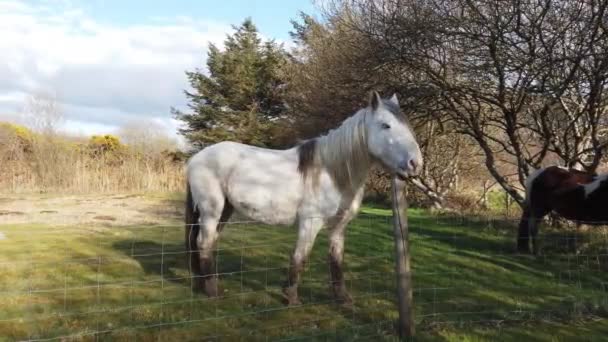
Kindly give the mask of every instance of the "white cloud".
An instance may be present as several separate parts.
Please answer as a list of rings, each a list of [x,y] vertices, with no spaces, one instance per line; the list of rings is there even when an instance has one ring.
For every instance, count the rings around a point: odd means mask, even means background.
[[[89,134],[112,130],[129,121],[151,119],[165,123],[168,130],[174,133],[177,124],[170,116],[170,106],[182,107],[186,101],[182,90],[188,87],[184,71],[204,66],[207,44],[211,42],[221,46],[226,34],[232,31],[231,27],[220,23],[195,21],[189,18],[158,18],[149,25],[113,26],[99,23],[78,8],[71,7],[68,2],[53,2],[54,7],[32,7],[20,1],[0,0],[0,52],[0,120],[14,117],[22,108],[23,100],[27,94],[42,90],[53,91],[64,108],[66,119],[64,129],[73,133],[81,132]]]
[[[108,125],[92,122],[83,121],[68,119],[63,125],[64,130],[73,135],[80,136],[90,136],[104,132],[110,133],[114,133],[116,131],[116,127]]]

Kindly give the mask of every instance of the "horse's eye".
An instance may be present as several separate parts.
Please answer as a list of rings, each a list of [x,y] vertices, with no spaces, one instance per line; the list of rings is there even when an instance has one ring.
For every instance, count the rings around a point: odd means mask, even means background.
[[[390,125],[386,123],[382,123],[381,125],[383,129],[390,129],[391,127]]]

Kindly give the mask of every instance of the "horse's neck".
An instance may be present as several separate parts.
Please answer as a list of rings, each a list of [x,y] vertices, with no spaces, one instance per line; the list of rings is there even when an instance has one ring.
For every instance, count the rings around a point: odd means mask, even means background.
[[[317,138],[321,152],[324,165],[328,171],[333,177],[342,191],[351,190],[353,194],[359,191],[364,185],[367,177],[371,168],[372,162],[367,147],[367,141],[364,124],[364,112],[360,111],[345,121],[341,126],[336,129],[331,131],[327,135]]]
[[[367,178],[369,174],[371,167],[370,161],[360,162],[358,165],[351,165],[346,162],[342,165],[347,169],[346,177],[341,177],[341,179],[337,179],[338,184],[342,191],[349,192],[354,195],[364,186]]]
[[[330,175],[342,196],[351,197],[354,199],[363,189],[371,169],[371,162],[363,162],[356,165],[352,165],[347,160],[343,160],[340,165],[340,161],[336,161],[337,165],[323,168]],[[342,167],[342,171],[338,172],[335,172],[335,166]]]

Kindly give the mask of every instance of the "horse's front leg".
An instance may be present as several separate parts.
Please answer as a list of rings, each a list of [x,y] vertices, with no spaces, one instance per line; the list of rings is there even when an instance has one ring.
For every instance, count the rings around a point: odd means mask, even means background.
[[[519,226],[517,241],[517,248],[520,253],[530,253],[530,220],[534,220],[531,213],[531,210],[526,206],[522,214]]]
[[[530,227],[530,233],[532,240],[532,250],[534,255],[538,255],[540,250],[540,248],[539,243],[537,238],[538,234],[538,227],[540,223],[541,219],[534,217],[532,217],[529,223]]]
[[[330,287],[335,299],[340,303],[347,305],[352,304],[353,300],[346,290],[346,284],[344,280],[344,272],[342,268],[344,261],[344,233],[346,230],[346,226],[352,217],[352,215],[345,214],[330,228],[331,230],[329,234],[329,271],[331,279]]]
[[[329,268],[331,280],[331,290],[337,302],[347,305],[352,305],[352,298],[349,294],[346,289],[343,271],[344,241],[344,234],[347,221],[345,220],[334,227],[330,233],[329,242]]]
[[[301,305],[298,294],[298,285],[300,281],[300,275],[303,270],[308,257],[313,246],[317,235],[323,225],[323,221],[320,219],[311,218],[309,219],[299,219],[298,237],[294,251],[291,258],[287,281],[283,288],[283,292],[285,296],[288,305]]]

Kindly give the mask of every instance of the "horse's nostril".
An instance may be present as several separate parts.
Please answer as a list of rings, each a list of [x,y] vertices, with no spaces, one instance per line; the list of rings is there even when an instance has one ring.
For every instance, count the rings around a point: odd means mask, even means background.
[[[409,167],[412,168],[410,169],[414,171],[416,170],[418,166],[417,162],[413,159],[410,159],[409,162]]]

